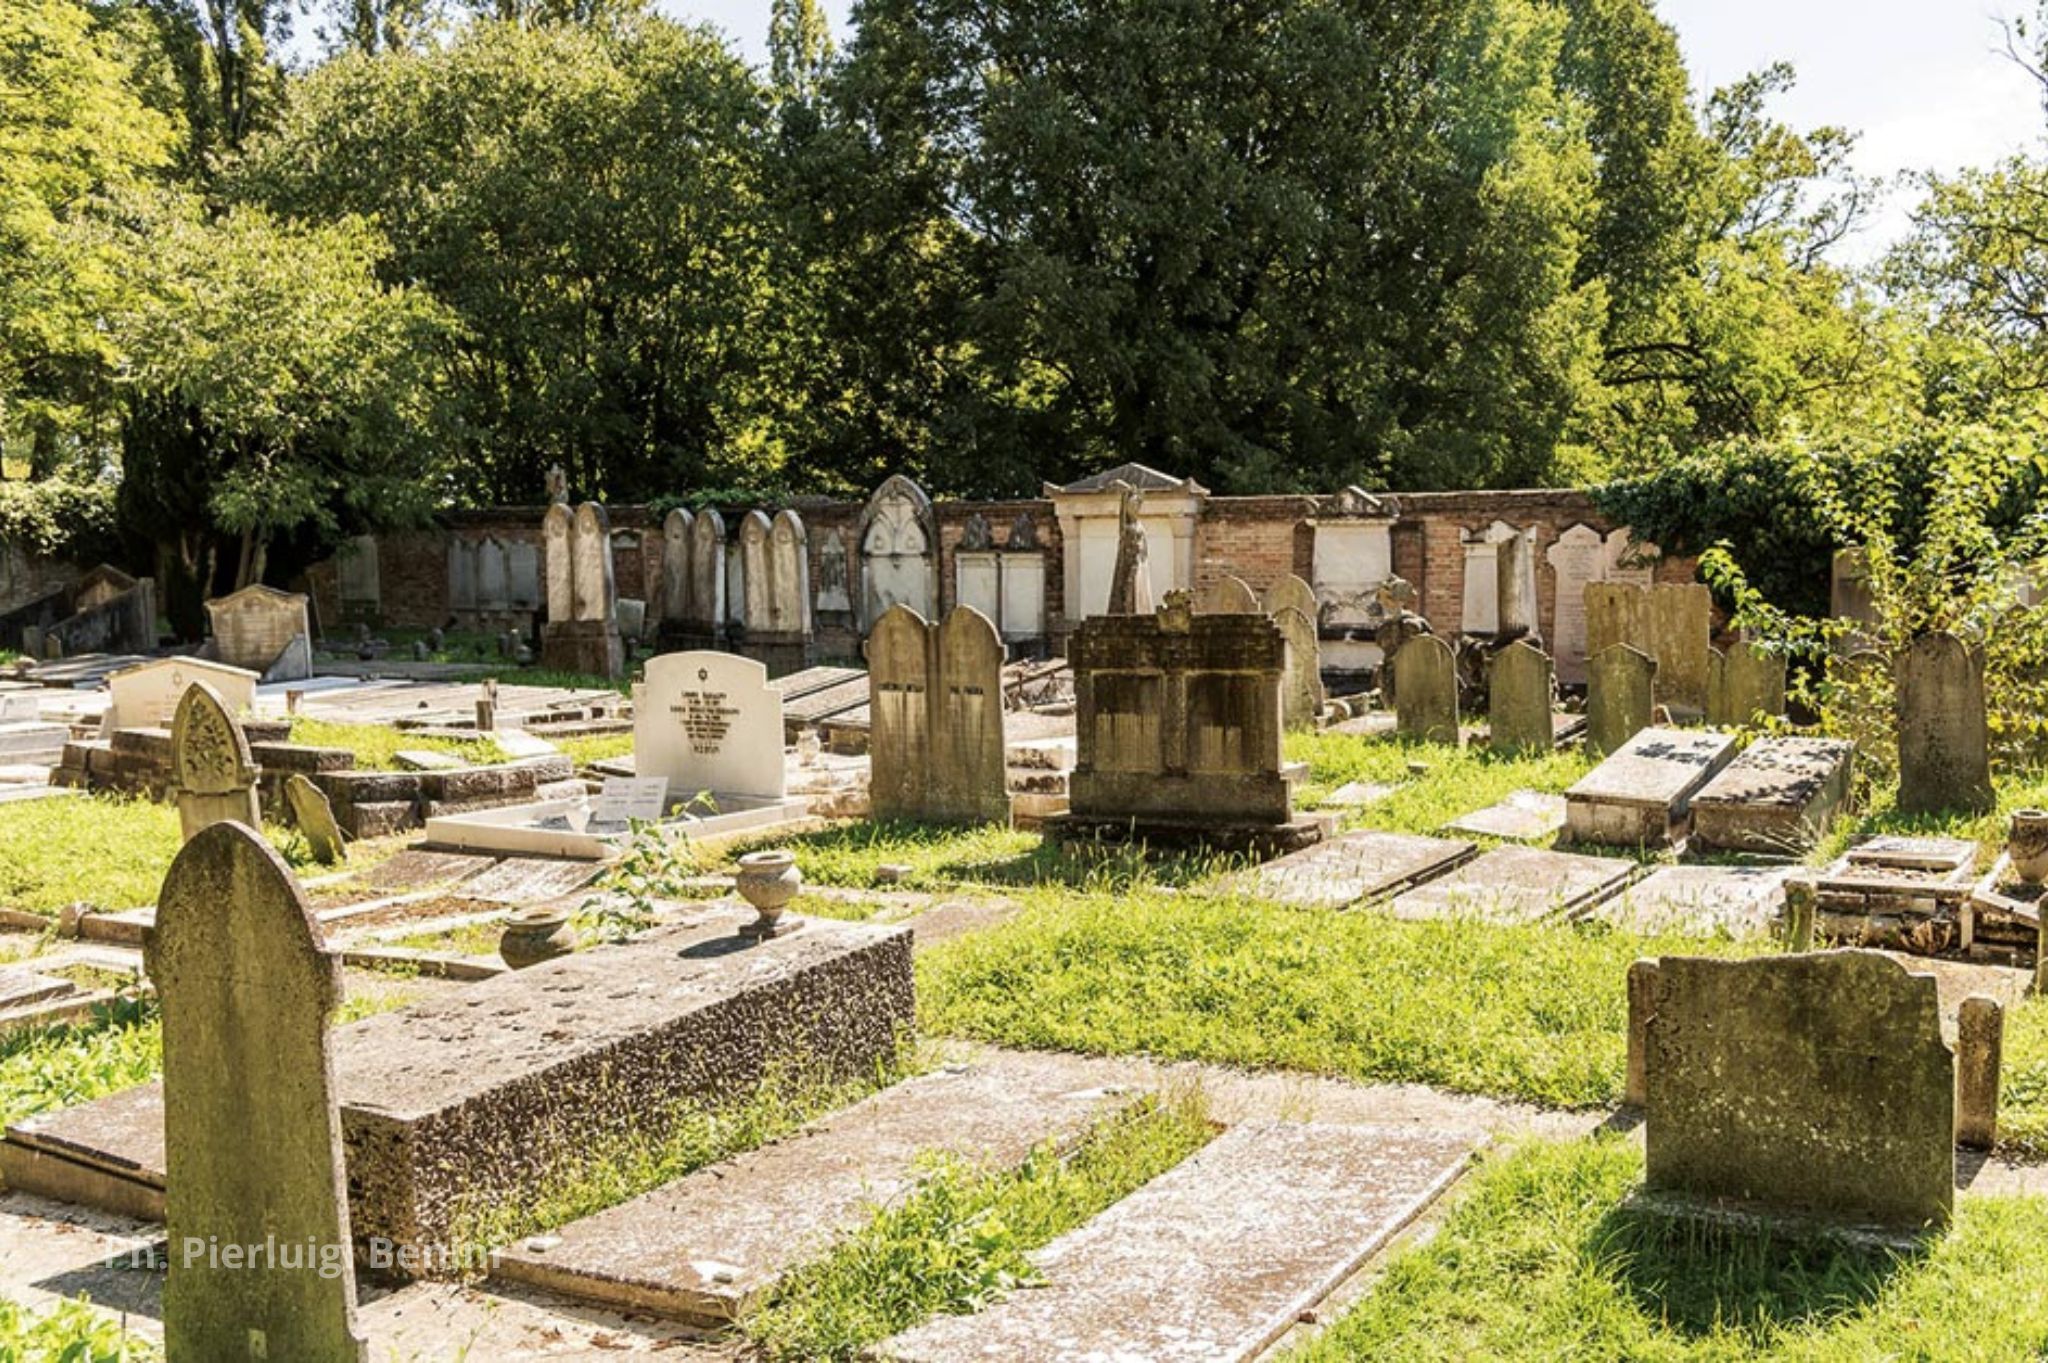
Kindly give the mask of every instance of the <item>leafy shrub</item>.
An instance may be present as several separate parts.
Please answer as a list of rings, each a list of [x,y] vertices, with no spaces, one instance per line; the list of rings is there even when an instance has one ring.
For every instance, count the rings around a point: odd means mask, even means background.
[[[78,482],[63,477],[33,481],[0,481],[0,544],[16,546],[32,556],[90,562],[112,557],[117,547],[114,485],[104,482]]]

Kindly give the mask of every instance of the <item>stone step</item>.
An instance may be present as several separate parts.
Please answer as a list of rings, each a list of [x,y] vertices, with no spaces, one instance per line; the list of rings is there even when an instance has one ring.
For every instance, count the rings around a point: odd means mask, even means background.
[[[1272,1345],[1443,1192],[1461,1173],[1480,1136],[1423,1129],[1278,1123],[1239,1125],[1106,1212],[1030,1256],[1045,1280],[975,1315],[938,1317],[882,1344],[876,1356],[902,1363],[1092,1363],[1096,1360],[1250,1360]]]
[[[900,1199],[925,1176],[920,1157],[944,1151],[989,1171],[1015,1168],[1044,1140],[1066,1146],[1078,1141],[1093,1124],[1136,1099],[1101,1082],[1102,1063],[1051,1055],[997,1052],[975,1063],[911,1079],[810,1126],[792,1138],[696,1172],[641,1197],[501,1251],[493,1270],[496,1277],[599,1304],[716,1325],[735,1320],[760,1301],[788,1269],[823,1254],[836,1238],[867,1223],[874,1208]]]

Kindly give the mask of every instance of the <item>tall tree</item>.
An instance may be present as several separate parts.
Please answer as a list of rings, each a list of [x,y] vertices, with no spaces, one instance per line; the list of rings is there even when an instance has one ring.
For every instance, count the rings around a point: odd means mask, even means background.
[[[771,0],[769,43],[771,58],[771,80],[778,94],[785,99],[808,100],[815,95],[835,51],[828,18],[818,0]]]
[[[186,169],[194,177],[207,178],[271,118],[283,100],[284,74],[278,58],[291,39],[294,0],[145,0],[156,19],[183,101],[190,131]]]

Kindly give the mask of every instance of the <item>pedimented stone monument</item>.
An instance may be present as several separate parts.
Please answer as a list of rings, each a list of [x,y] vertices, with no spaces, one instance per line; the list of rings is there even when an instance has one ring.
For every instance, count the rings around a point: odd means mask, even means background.
[[[862,583],[861,623],[871,626],[893,605],[905,604],[928,618],[936,614],[938,600],[936,558],[938,538],[931,500],[917,484],[900,474],[888,478],[874,493],[862,515],[859,531]]]
[[[230,666],[257,672],[266,681],[302,680],[312,675],[311,638],[306,596],[256,584],[205,604],[220,661]]]
[[[624,674],[624,645],[618,623],[617,597],[609,519],[603,507],[587,502],[571,514],[565,505],[551,505],[544,521],[548,618],[542,634],[541,660],[545,667],[611,678]]]
[[[1655,962],[1638,994],[1646,1115],[1646,1191],[1705,1205],[1788,1211],[1909,1233],[1947,1226],[1954,1206],[1957,1060],[1943,1040],[1936,981],[1876,952],[1846,951],[1737,960],[1667,957]]]
[[[260,772],[254,762],[246,735],[219,693],[201,681],[189,685],[178,705],[172,729],[172,773],[169,794],[179,809],[183,838],[188,842],[214,823],[231,820],[259,830],[262,826],[257,790]]]
[[[1281,680],[1286,664],[1284,635],[1266,615],[1197,615],[1184,592],[1177,592],[1153,615],[1089,617],[1068,642],[1077,706],[1077,762],[1070,778],[1070,812],[1048,822],[1048,832],[1060,839],[1094,838],[1246,848],[1268,854],[1295,849],[1320,839],[1327,821],[1294,817],[1289,776],[1282,761]]]
[[[1987,707],[1983,654],[1952,634],[1938,633],[1915,638],[1895,662],[1899,778],[1898,807],[1902,812],[1989,811],[1997,802],[1989,770]]]
[[[871,800],[874,817],[951,822],[1007,822],[1009,815],[1001,670],[1006,653],[992,622],[972,607],[956,607],[941,624],[930,624],[909,607],[898,605],[887,611],[866,640],[871,699]]]
[[[248,825],[218,822],[188,842],[167,875],[147,945],[147,966],[161,1005],[164,1045],[162,1092],[168,1273],[162,1297],[166,1356],[186,1360],[287,1359],[299,1363],[362,1363],[368,1351],[356,1324],[353,1252],[328,1025],[343,996],[339,960],[327,954],[309,906],[281,860]]]

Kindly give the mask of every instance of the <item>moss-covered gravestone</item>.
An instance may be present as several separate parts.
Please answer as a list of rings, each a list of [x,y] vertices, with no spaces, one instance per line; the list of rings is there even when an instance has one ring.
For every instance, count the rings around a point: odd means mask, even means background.
[[[1988,734],[1984,660],[1982,653],[1951,633],[1935,633],[1916,638],[1896,659],[1896,716],[1899,763],[1898,808],[1904,813],[1986,812],[1996,804],[1988,761]]]
[[[1450,648],[1434,635],[1422,635],[1408,640],[1394,660],[1398,733],[1415,740],[1452,745],[1459,743],[1459,716],[1456,671]]]
[[[1518,641],[1494,656],[1489,667],[1489,711],[1490,747],[1506,753],[1542,753],[1554,747],[1552,719],[1553,665],[1548,655],[1526,640]]]
[[[290,1360],[294,1363],[362,1363],[367,1349],[356,1328],[353,1260],[328,1025],[341,996],[340,964],[326,952],[313,916],[284,863],[256,832],[238,822],[205,827],[187,843],[165,880],[147,950],[148,970],[161,1001],[168,1272],[162,1305],[167,1357],[174,1361]]]
[[[207,826],[229,819],[259,829],[261,824],[256,785],[259,774],[246,735],[218,691],[203,682],[193,682],[179,700],[172,728],[172,777],[169,792],[179,808],[183,837],[188,842]]]
[[[1658,664],[1644,652],[1627,645],[1614,645],[1595,653],[1588,663],[1587,750],[1598,757],[1618,750],[1653,720]]]
[[[325,866],[337,864],[346,859],[344,839],[328,797],[309,777],[295,772],[285,782],[285,793],[294,824],[306,841],[314,859]]]

